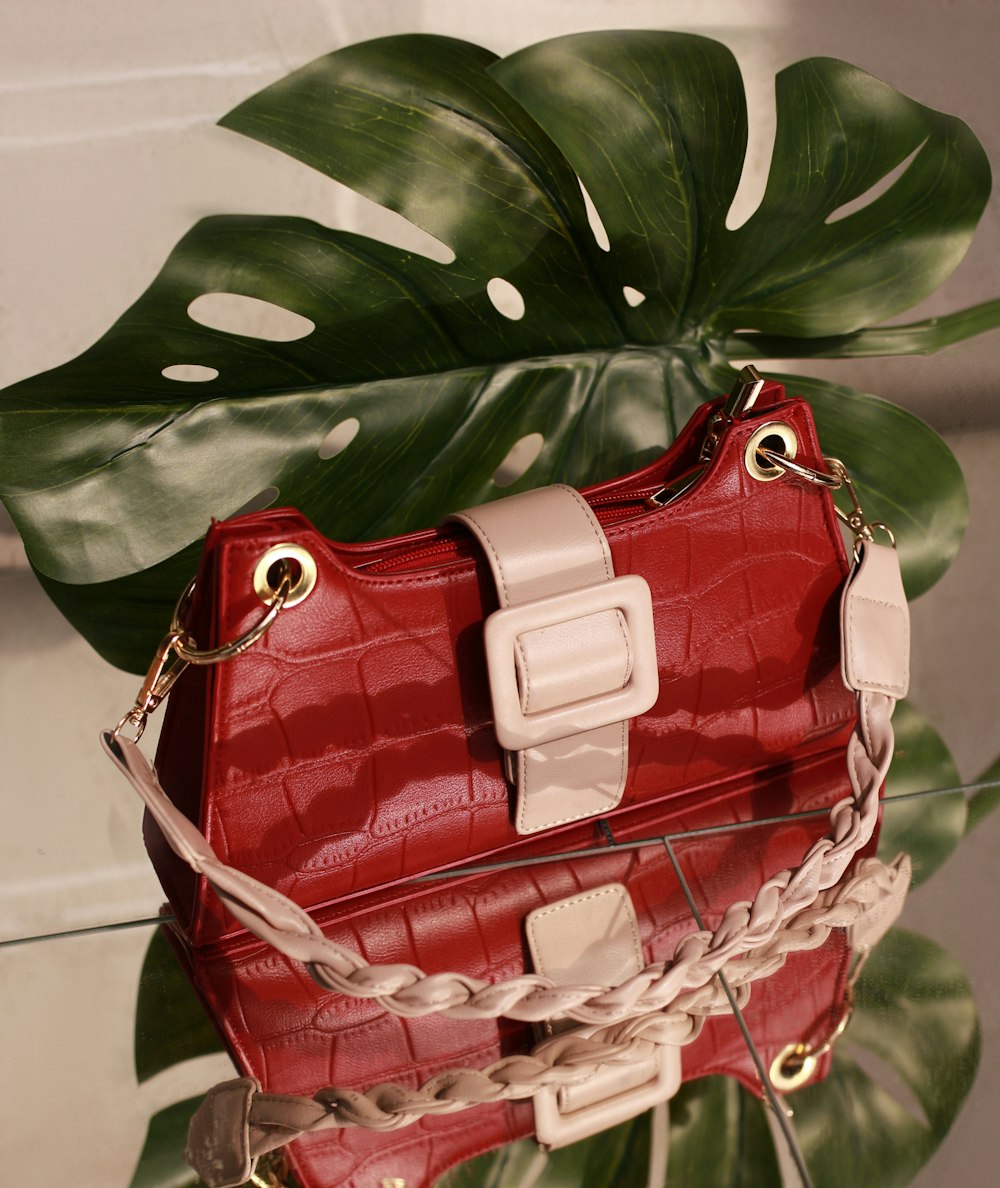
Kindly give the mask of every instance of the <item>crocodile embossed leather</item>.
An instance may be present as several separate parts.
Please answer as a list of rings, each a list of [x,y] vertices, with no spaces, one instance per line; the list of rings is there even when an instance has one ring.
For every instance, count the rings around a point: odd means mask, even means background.
[[[276,510],[215,524],[207,539],[189,624],[200,643],[210,647],[241,635],[260,615],[251,577],[259,558],[271,545],[290,540],[309,549],[319,573],[310,598],[280,615],[261,642],[232,661],[183,673],[168,704],[155,766],[174,804],[202,829],[219,858],[308,908],[459,863],[586,845],[596,836],[593,820],[554,826],[536,840],[517,833],[502,749],[494,734],[483,644],[483,622],[499,606],[488,564],[469,534],[456,526],[368,544],[332,545],[295,512]],[[616,573],[642,575],[652,594],[660,691],[651,710],[631,720],[624,791],[608,819],[679,797],[706,798],[770,765],[844,747],[856,719],[855,699],[841,681],[837,601],[849,568],[829,495],[790,477],[761,484],[742,465],[746,441],[763,418],[779,416],[798,436],[800,460],[823,465],[808,406],[770,384],[751,417],[730,426],[701,480],[676,501],[660,508],[648,498],[697,465],[712,407],[700,409],[668,454],[643,470],[583,492],[607,538]],[[147,828],[147,847],[175,912],[195,945],[240,932],[240,926],[166,845],[152,822]]]

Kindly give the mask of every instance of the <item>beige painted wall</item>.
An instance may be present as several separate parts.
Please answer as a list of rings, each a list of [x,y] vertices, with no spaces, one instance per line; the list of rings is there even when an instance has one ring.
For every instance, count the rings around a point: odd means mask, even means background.
[[[218,117],[244,97],[322,52],[367,37],[407,30],[435,31],[479,41],[502,53],[561,32],[612,26],[681,28],[715,35],[735,49],[746,74],[752,121],[751,169],[741,193],[747,210],[760,190],[773,127],[770,80],[782,65],[813,53],[845,57],[926,103],[963,116],[983,141],[996,168],[1000,161],[995,60],[1000,44],[1000,6],[991,0],[820,3],[813,0],[577,0],[465,0],[342,0],[3,0],[0,26],[0,386],[56,364],[86,348],[142,291],[180,235],[202,214],[224,211],[294,213],[392,238],[408,234],[403,222],[277,154],[213,126]],[[0,688],[4,757],[0,779],[0,936],[36,935],[155,911],[160,896],[138,841],[138,809],[105,773],[93,742],[97,729],[119,716],[134,694],[134,679],[108,669],[62,622],[20,564],[17,542],[0,533],[0,594],[8,611],[2,625]],[[3,992],[18,1008],[5,1012],[6,1050],[22,1087],[4,1164],[25,1185],[127,1183],[150,1103],[128,1078],[130,971],[137,968],[137,942],[118,940],[99,950],[81,940],[0,952]],[[904,403],[949,433],[973,481],[974,517],[968,545],[954,571],[916,609],[915,701],[938,723],[968,778],[999,751],[1000,655],[992,612],[1000,552],[993,511],[998,457],[997,333],[933,360],[868,361],[812,368]],[[944,288],[915,313],[941,312],[998,294],[1000,203],[992,199],[971,255]],[[923,1183],[939,1184],[952,1175],[982,1184],[986,1160],[998,1154],[987,1114],[997,1100],[991,1091],[976,1101]],[[961,870],[948,875],[957,890],[918,909],[941,926],[968,913],[970,899],[997,913],[995,851],[978,840]],[[45,1084],[95,1080],[91,1109],[62,1117],[59,1146],[50,1143],[51,1120],[38,1105]],[[978,970],[992,1052],[998,1049],[992,967],[976,937],[954,941]],[[95,1114],[121,1117],[120,1140],[93,1144]],[[171,1081],[156,1105],[204,1085],[216,1074],[195,1069],[187,1086]]]

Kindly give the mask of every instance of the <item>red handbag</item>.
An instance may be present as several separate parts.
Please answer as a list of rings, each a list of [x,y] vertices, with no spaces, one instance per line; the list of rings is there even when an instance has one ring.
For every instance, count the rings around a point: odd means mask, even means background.
[[[306,967],[320,985],[406,1017],[444,1011],[452,1016],[530,1020],[559,1015],[602,1026],[665,1009],[681,995],[702,988],[727,962],[758,950],[839,881],[876,830],[879,790],[892,753],[891,706],[905,691],[908,618],[893,548],[878,544],[854,499],[855,566],[848,568],[830,490],[851,485],[841,464],[823,459],[808,406],[748,370],[729,398],[700,409],[666,455],[644,469],[579,493],[559,487],[524,493],[458,515],[456,524],[387,541],[344,546],[326,541],[294,510],[267,512],[212,525],[198,572],[132,710],[104,738],[105,749],[147,802],[146,843],[197,971],[204,953],[235,961],[248,929]],[[640,837],[672,815],[727,802],[784,770],[844,758],[851,793],[832,808],[827,835],[773,866],[754,891],[720,913],[715,931],[682,938],[671,962],[655,961],[616,987],[593,977],[584,988],[524,974],[494,987],[467,973],[424,975],[404,943],[388,965],[362,959],[317,922],[364,909],[372,888],[391,897],[405,881],[458,867],[587,849],[602,838]],[[146,720],[177,679],[157,753],[157,780],[135,744]]]

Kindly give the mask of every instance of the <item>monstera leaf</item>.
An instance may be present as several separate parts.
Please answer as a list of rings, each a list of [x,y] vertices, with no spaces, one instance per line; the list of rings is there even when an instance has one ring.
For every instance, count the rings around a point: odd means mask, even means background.
[[[339,50],[272,85],[225,116],[222,125],[291,155],[401,215],[438,241],[437,259],[292,217],[214,217],[202,221],[181,241],[150,288],[95,346],[69,364],[10,388],[4,396],[0,463],[5,501],[50,596],[106,657],[142,670],[194,563],[207,524],[255,501],[298,505],[326,534],[342,540],[384,535],[433,523],[450,510],[552,480],[581,484],[627,470],[662,451],[697,404],[731,386],[729,359],[927,350],[1000,322],[1000,305],[897,331],[870,328],[928,295],[962,258],[990,189],[989,168],[975,136],[959,121],[926,108],[845,62],[813,58],[777,75],[777,137],[766,191],[758,210],[738,229],[726,225],[746,153],[747,117],[739,69],[728,49],[703,37],[618,31],[559,38],[500,60],[480,47],[435,36],[399,36]],[[962,475],[942,443],[919,420],[857,392],[810,381],[827,447],[844,455],[873,514],[898,527],[908,590],[917,594],[940,575],[957,546],[966,515]],[[299,317],[278,334],[228,329],[198,300],[219,293],[271,303]],[[579,179],[604,225],[592,229]]]
[[[885,783],[885,804],[879,841],[879,856],[889,863],[901,851],[911,857],[914,887],[925,881],[950,855],[965,835],[969,810],[957,767],[944,742],[928,721],[906,700],[896,706],[893,718],[894,746],[893,761]],[[931,789],[955,789],[938,794],[907,799],[914,793],[924,794]]]
[[[153,934],[141,971],[136,1013],[134,1051],[136,1077],[140,1084],[168,1068],[205,1054],[222,1050],[222,1044],[193,989],[180,972],[179,965],[161,928]]]
[[[145,1143],[129,1188],[205,1188],[203,1181],[187,1166],[182,1157],[190,1120],[202,1099],[189,1099],[165,1108],[152,1116],[148,1125]]]
[[[830,1188],[848,1183],[863,1188],[902,1188],[910,1183],[947,1134],[975,1078],[980,1048],[979,1021],[968,981],[957,962],[931,940],[899,929],[891,931],[875,950],[856,989],[856,1007],[843,1051],[837,1053],[828,1081],[796,1094],[794,1125],[816,1188]]]
[[[969,798],[968,807],[967,832],[997,808],[1000,803],[1000,759],[996,759],[979,778],[979,789]]]

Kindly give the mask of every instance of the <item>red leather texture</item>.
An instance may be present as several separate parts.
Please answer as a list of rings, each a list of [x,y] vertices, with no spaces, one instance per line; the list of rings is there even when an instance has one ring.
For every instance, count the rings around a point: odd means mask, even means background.
[[[404,1021],[373,1003],[324,994],[296,965],[258,943],[231,942],[224,954],[179,946],[194,983],[241,1069],[258,1077],[270,1092],[309,1094],[328,1084],[364,1089],[386,1080],[415,1086],[436,1072],[464,1065],[482,1066],[534,1043],[530,1026],[505,1020],[459,1021],[437,1016]],[[523,918],[533,909],[610,881],[626,883],[637,913],[645,961],[669,959],[677,942],[694,927],[688,903],[662,843],[629,850],[612,850],[587,858],[565,859],[483,875],[466,875],[382,890],[315,915],[325,934],[377,961],[411,961],[427,969],[459,968],[477,977],[498,981],[526,969]],[[529,1103],[477,1107],[474,1112],[431,1118],[394,1132],[332,1131],[299,1139],[286,1150],[294,1172],[309,1187],[369,1188],[397,1176],[411,1188],[426,1188],[451,1165],[533,1132],[533,1112]],[[714,927],[730,902],[751,897],[768,871],[790,865],[826,828],[823,816],[687,837],[671,844],[706,926]],[[849,953],[843,933],[835,931],[821,950],[794,955],[780,972],[756,984],[744,1016],[767,1064],[790,1042],[821,1042],[833,1032],[842,1014]],[[644,837],[829,806],[848,792],[842,756],[830,756],[777,772],[704,808],[647,819]],[[726,1072],[759,1094],[759,1080],[734,1019],[715,1018],[682,1054],[684,1079]],[[823,1060],[816,1077],[825,1075],[829,1060]]]
[[[305,545],[318,562],[318,585],[306,601],[283,612],[261,642],[230,662],[184,674],[170,699],[157,765],[165,789],[204,832],[220,857],[306,906],[322,906],[418,875],[465,863],[586,847],[598,835],[594,822],[567,826],[537,838],[518,837],[510,822],[510,795],[492,729],[482,644],[482,621],[497,605],[485,563],[458,528],[361,545],[333,545],[294,512],[280,509],[214,525],[208,537],[190,626],[203,647],[234,639],[262,614],[250,580],[258,558],[275,542]],[[584,492],[604,524],[617,573],[640,573],[652,588],[661,694],[654,708],[630,725],[628,778],[621,806],[607,818],[616,832],[632,832],[674,800],[676,811],[722,798],[776,765],[842,749],[854,720],[853,699],[840,682],[836,603],[847,565],[829,494],[794,479],[756,482],[742,464],[746,440],[765,419],[779,419],[795,429],[801,462],[818,467],[821,457],[809,408],[771,384],[758,410],[726,431],[703,478],[669,507],[651,507],[644,494],[695,464],[711,407],[701,410],[668,454],[643,470]],[[181,925],[195,947],[235,938],[240,928],[168,851],[154,824],[147,824],[147,846]]]

